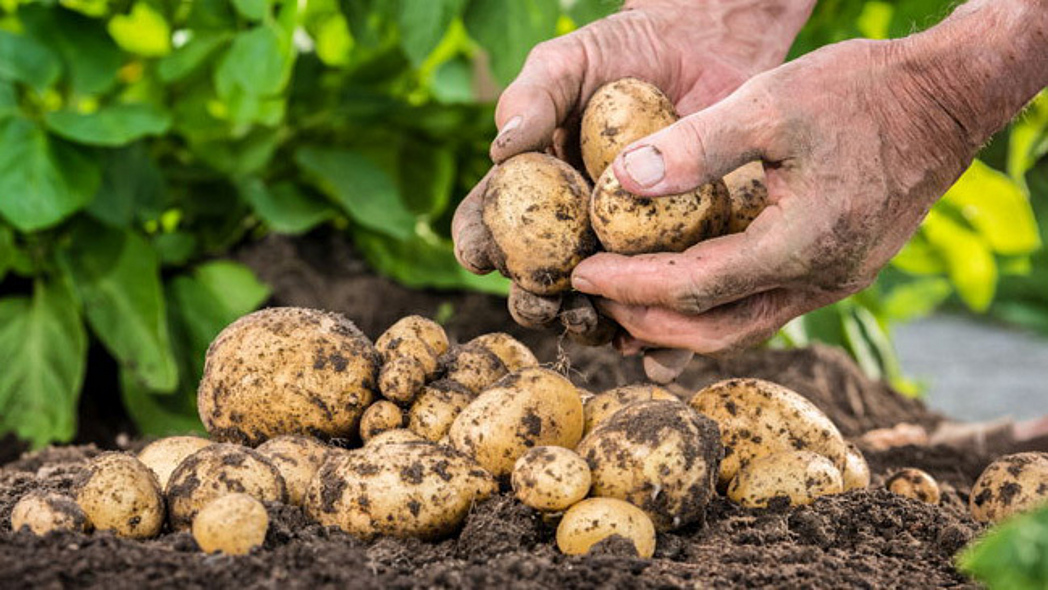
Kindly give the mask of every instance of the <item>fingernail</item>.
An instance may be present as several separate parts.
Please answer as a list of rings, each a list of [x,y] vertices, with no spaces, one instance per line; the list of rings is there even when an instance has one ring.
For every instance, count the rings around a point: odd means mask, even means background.
[[[577,276],[572,276],[572,285],[575,290],[585,293],[596,293],[595,286],[590,281],[583,277]]]
[[[638,184],[645,187],[653,186],[662,180],[665,174],[665,166],[663,158],[659,150],[652,146],[643,146],[625,153],[623,163],[626,173]]]
[[[521,125],[522,121],[522,115],[518,115],[513,117],[503,125],[496,138],[496,141],[504,141],[507,136]]]

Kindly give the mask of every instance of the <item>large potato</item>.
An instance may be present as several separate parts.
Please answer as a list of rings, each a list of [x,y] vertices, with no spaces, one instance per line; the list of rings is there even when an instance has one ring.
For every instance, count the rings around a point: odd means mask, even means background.
[[[592,472],[591,495],[616,498],[633,503],[648,514],[658,530],[669,530],[699,521],[703,516],[706,505],[715,492],[714,485],[722,452],[716,423],[678,402],[654,400],[631,404],[614,414],[583,439],[577,448],[578,454],[585,458]]]
[[[517,460],[512,473],[511,482],[515,495],[522,503],[537,510],[551,512],[563,511],[587,496],[591,485],[591,474],[587,463],[574,451],[562,447],[550,446],[539,446],[531,449]]]
[[[348,438],[355,435],[359,416],[374,398],[380,357],[371,343],[347,318],[335,313],[301,308],[270,308],[247,315],[224,329],[210,346],[198,392],[198,406],[201,419],[213,439],[256,445],[269,438],[283,434],[306,434],[315,436]]]
[[[481,394],[457,416],[449,431],[450,443],[454,448],[471,457],[497,477],[509,475],[516,460],[533,446],[550,445],[574,448],[581,438],[583,430],[583,407],[578,391],[570,381],[552,370],[531,367],[509,375]]]
[[[585,421],[585,434],[591,433],[594,428],[627,405],[638,402],[654,400],[673,401],[680,401],[679,398],[660,386],[646,383],[639,383],[618,387],[605,391],[586,400],[584,405]]]
[[[739,471],[728,487],[728,497],[736,503],[749,508],[767,507],[770,501],[779,497],[788,498],[790,505],[795,506],[810,504],[818,497],[843,492],[842,472],[827,458],[811,451],[787,451],[759,457],[750,462]]]
[[[618,535],[631,541],[639,557],[650,558],[654,553],[656,542],[656,530],[650,518],[646,513],[630,503],[612,498],[590,498],[577,503],[568,510],[557,527],[556,538],[557,545],[562,553],[573,555],[585,554],[596,544],[614,535]]]
[[[284,480],[288,495],[288,502],[293,505],[302,505],[308,484],[325,459],[330,448],[314,438],[296,435],[284,435],[267,441],[256,449],[259,454],[266,458],[277,468]]]
[[[759,379],[730,379],[713,384],[697,392],[689,402],[692,408],[716,421],[719,427],[725,455],[720,465],[719,486],[727,486],[742,466],[760,457],[784,451],[807,450],[827,456],[840,471],[845,468],[848,449],[843,437],[829,418],[813,404],[801,395],[780,385]]]
[[[580,139],[582,156],[587,172],[592,179],[598,179],[622,150],[632,143],[673,124],[678,118],[674,105],[656,86],[636,78],[623,78],[600,87],[588,101],[581,120]]]
[[[483,221],[493,237],[490,258],[499,271],[527,291],[540,295],[550,295],[570,290],[570,273],[578,263],[596,250],[597,243],[591,229],[587,206],[588,186],[583,176],[565,163],[551,156],[539,153],[525,153],[513,157],[496,167],[488,181],[483,203]]]
[[[152,470],[157,477],[160,489],[165,489],[171,473],[184,459],[196,451],[213,443],[209,440],[195,436],[171,436],[154,441],[141,450],[137,456],[140,461]]]
[[[119,536],[138,539],[149,538],[158,534],[164,522],[164,500],[155,475],[151,470],[133,456],[118,452],[106,452],[91,459],[89,473],[77,490],[76,501],[92,525],[99,530],[111,530]]]
[[[1048,504],[1048,452],[1023,452],[999,458],[986,468],[977,480],[971,491],[969,502],[972,515],[979,522],[997,522],[1013,514],[1030,510],[1036,507]]]
[[[54,492],[33,491],[25,495],[13,506],[10,517],[11,530],[16,532],[27,526],[35,535],[42,536],[55,530],[81,532],[90,531],[91,524],[80,506],[72,499]]]
[[[380,535],[434,539],[451,533],[458,528],[474,502],[487,498],[498,490],[493,477],[474,462],[450,449],[425,442],[369,445],[361,449],[331,455],[311,483],[306,503],[308,514],[324,526],[335,525],[349,533],[365,539]]]

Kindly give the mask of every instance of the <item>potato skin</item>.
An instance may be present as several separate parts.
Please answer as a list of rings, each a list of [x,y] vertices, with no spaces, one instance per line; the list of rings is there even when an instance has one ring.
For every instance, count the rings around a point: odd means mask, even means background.
[[[382,432],[368,440],[364,447],[373,447],[387,444],[414,443],[429,442],[416,433],[406,428],[398,428],[389,430]]]
[[[384,397],[388,400],[402,404],[410,404],[424,385],[427,377],[426,367],[419,359],[413,356],[399,356],[382,365],[379,376],[379,389]],[[432,362],[436,365],[436,361]]]
[[[507,333],[501,332],[495,332],[482,335],[475,338],[468,343],[477,345],[486,348],[497,356],[503,363],[509,372],[514,372],[527,367],[539,366],[538,361],[533,352],[524,344]]]
[[[426,386],[411,407],[408,417],[408,428],[423,438],[432,442],[438,441],[447,434],[452,424],[460,412],[474,399],[475,395],[460,384],[447,380],[441,380]]]
[[[414,356],[424,361],[427,356],[434,361],[448,350],[449,344],[447,336],[442,326],[430,319],[416,315],[411,315],[400,319],[386,330],[376,341],[375,346],[385,362],[389,361],[399,356]],[[427,371],[431,373],[435,368],[435,361],[431,368],[427,363]]]
[[[786,451],[756,458],[738,471],[728,488],[728,497],[734,502],[748,508],[765,508],[773,498],[788,497],[791,507],[809,504],[820,496],[840,493],[844,490],[841,473],[828,458],[810,451]]]
[[[403,411],[394,403],[385,400],[381,400],[374,403],[366,409],[361,419],[360,432],[362,440],[366,443],[370,438],[382,432],[404,426],[405,418]]]
[[[585,434],[589,434],[600,424],[620,410],[630,404],[643,401],[658,400],[680,402],[679,398],[660,386],[647,383],[638,383],[609,389],[586,400],[584,407],[585,417]]]
[[[111,530],[118,536],[136,539],[152,538],[159,533],[164,521],[164,500],[155,475],[150,469],[133,456],[119,452],[106,452],[91,460],[89,473],[77,490],[76,501],[96,530]]]
[[[675,123],[679,119],[673,104],[660,89],[649,83],[636,78],[625,78],[600,86],[588,101],[582,117],[580,139],[582,156],[587,172],[592,179],[599,178],[622,150],[632,143]]]
[[[16,532],[27,526],[36,536],[42,536],[52,531],[88,532],[91,528],[91,524],[80,506],[72,498],[53,492],[32,491],[25,495],[13,506],[10,517],[11,530]]]
[[[370,445],[361,449],[330,455],[310,485],[305,506],[309,515],[324,526],[336,525],[347,532],[363,539],[369,539],[377,535],[434,539],[448,535],[458,528],[474,502],[487,498],[498,490],[494,478],[474,462],[450,449],[425,442]]]
[[[138,453],[137,458],[154,472],[157,477],[159,486],[161,490],[165,489],[171,474],[178,465],[187,457],[198,450],[213,443],[206,439],[195,436],[173,436],[156,440],[145,447]]]
[[[267,458],[253,449],[232,444],[225,443],[208,446],[191,455],[173,472],[166,491],[169,521],[172,528],[178,532],[189,529],[196,514],[205,506],[219,497],[231,493],[246,493],[262,501],[287,502],[288,497],[286,484],[277,467]]]
[[[799,394],[778,384],[759,379],[731,379],[712,384],[696,393],[688,403],[693,409],[717,421],[726,455],[720,465],[719,486],[723,489],[733,479],[740,468],[757,458],[779,452],[797,450],[809,450],[826,456],[841,470],[846,464],[847,446],[838,429],[826,415],[808,400]]]
[[[371,342],[348,320],[340,314],[302,308],[269,308],[244,316],[223,330],[210,346],[198,392],[198,406],[201,419],[213,439],[222,442],[236,442],[254,446],[269,438],[283,434],[315,435],[321,438],[350,437],[355,434],[360,415],[375,396],[380,357]]]
[[[665,531],[701,521],[705,508],[713,494],[722,452],[717,424],[695,412],[685,404],[672,401],[653,400],[634,403],[615,413],[584,438],[576,450],[589,464],[592,474],[591,496],[616,498],[633,503],[649,515],[658,530]]]
[[[591,473],[586,461],[572,450],[555,446],[539,446],[531,449],[519,458],[515,463],[511,479],[512,488],[518,500],[534,509],[547,512],[557,512],[565,510],[586,497],[591,485]]]
[[[630,503],[617,499],[600,497],[586,499],[572,506],[565,514],[557,528],[556,537],[557,546],[563,554],[578,555],[587,553],[593,545],[613,535],[619,535],[632,541],[639,557],[650,558],[654,553],[656,542],[656,530],[650,518],[646,513]]]
[[[885,487],[893,493],[931,504],[938,504],[941,497],[939,485],[931,475],[922,470],[914,468],[905,468],[895,473],[886,480]]]
[[[861,452],[854,444],[848,443],[847,447],[848,451],[846,457],[844,468],[842,471],[843,485],[843,491],[849,491],[855,489],[864,489],[870,486],[871,478],[871,474],[869,466],[865,458]]]
[[[726,175],[723,179],[730,196],[730,212],[725,234],[744,232],[751,222],[768,206],[768,195],[762,161],[755,161],[747,164]]]
[[[490,258],[498,270],[526,290],[537,295],[552,295],[569,290],[571,272],[580,261],[596,251],[597,242],[591,228],[587,207],[588,185],[585,179],[569,165],[547,154],[531,152],[515,156],[496,167],[489,178],[484,198],[483,219],[493,238]]]
[[[1014,514],[1027,511],[1039,506],[1048,504],[1048,452],[1022,452],[998,458],[986,468],[977,480],[971,491],[969,499],[969,507],[973,517],[980,522],[997,522]]]
[[[574,448],[581,438],[583,429],[583,407],[577,390],[571,382],[556,372],[544,368],[530,367],[509,375],[478,396],[457,416],[448,433],[452,447],[475,460],[483,467],[497,477],[509,476],[518,458],[533,446],[550,445]]]
[[[234,493],[219,497],[204,507],[193,520],[191,530],[194,539],[205,553],[223,553],[229,555],[247,555],[254,547],[259,547],[264,543],[269,524],[269,518],[265,508],[261,502],[248,494]]]
[[[444,378],[459,384],[475,394],[479,393],[500,379],[508,373],[506,366],[496,354],[482,346],[468,343],[452,349],[440,359],[441,365],[445,370]]]
[[[277,468],[284,480],[288,495],[288,503],[301,506],[310,481],[324,461],[330,448],[313,437],[294,435],[284,435],[266,441],[255,450],[266,458]]]

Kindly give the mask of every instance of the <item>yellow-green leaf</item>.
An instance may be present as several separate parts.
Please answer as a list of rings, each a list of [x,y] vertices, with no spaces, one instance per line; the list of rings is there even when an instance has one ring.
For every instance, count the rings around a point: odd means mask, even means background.
[[[1028,254],[1038,249],[1041,244],[1036,220],[1026,194],[1022,187],[1006,175],[991,168],[979,160],[975,160],[970,167],[944,196],[942,202],[957,209],[967,222],[984,238],[994,252],[1004,255]]]
[[[137,2],[128,14],[114,16],[109,22],[107,28],[110,35],[119,46],[128,52],[146,57],[161,57],[171,52],[171,29],[164,17],[145,2]]]
[[[993,300],[998,278],[997,266],[990,245],[983,236],[956,222],[948,216],[933,210],[929,214],[923,226],[923,230],[929,241],[942,255],[947,262],[949,276],[959,295],[968,307],[976,311],[985,311]]]

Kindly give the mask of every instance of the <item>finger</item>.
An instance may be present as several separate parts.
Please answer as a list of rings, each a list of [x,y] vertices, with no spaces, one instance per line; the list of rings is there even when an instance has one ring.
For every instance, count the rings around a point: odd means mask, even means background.
[[[557,318],[561,305],[561,296],[542,296],[531,293],[520,288],[514,282],[510,289],[507,305],[511,316],[519,325],[530,328],[540,328],[548,326]]]
[[[672,382],[683,372],[694,356],[692,350],[664,348],[646,351],[644,355],[643,366],[646,374],[650,380],[656,383],[663,384]]]
[[[568,335],[574,341],[587,346],[601,346],[610,342],[619,330],[618,325],[609,318],[599,313],[588,296],[576,292],[567,296],[564,300],[560,314],[561,321]]]
[[[464,268],[476,274],[485,274],[495,269],[489,255],[492,239],[490,233],[483,221],[483,196],[492,171],[489,171],[461,202],[455,212],[452,222],[451,229],[456,259]]]

